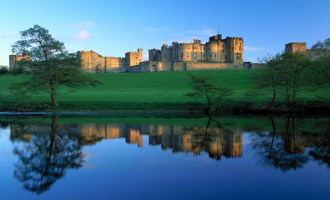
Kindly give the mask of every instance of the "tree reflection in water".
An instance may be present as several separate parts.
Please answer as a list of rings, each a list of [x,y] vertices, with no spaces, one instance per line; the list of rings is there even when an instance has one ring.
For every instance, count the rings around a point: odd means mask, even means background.
[[[14,154],[19,155],[19,160],[15,167],[14,176],[20,181],[24,183],[24,188],[33,192],[40,194],[49,189],[51,185],[55,183],[58,180],[65,176],[66,169],[80,168],[82,166],[83,158],[82,148],[76,135],[72,134],[60,134],[56,124],[57,117],[52,117],[51,132],[46,132],[43,134],[35,134],[30,137],[30,143],[26,144],[22,148],[14,147]]]
[[[313,133],[305,132],[300,130],[304,124],[304,120],[292,118],[285,118],[284,126],[282,125],[275,125],[274,119],[270,117],[269,119],[272,127],[272,131],[266,132],[259,132],[250,134],[251,141],[250,148],[254,151],[257,158],[257,163],[265,167],[272,167],[280,169],[283,171],[294,169],[295,170],[301,168],[311,159],[317,160],[320,164],[326,163],[329,168],[330,160],[330,130],[329,121],[325,123],[316,123],[314,130],[320,130]]]
[[[319,139],[314,142],[315,144],[316,142],[318,147],[315,147],[317,146],[312,147],[310,152],[309,153],[313,158],[316,161],[320,164],[326,164],[329,169],[330,167],[330,120],[325,121],[327,122],[316,123],[315,125],[315,129],[320,129],[319,133],[318,131]],[[316,137],[313,137],[314,141]]]

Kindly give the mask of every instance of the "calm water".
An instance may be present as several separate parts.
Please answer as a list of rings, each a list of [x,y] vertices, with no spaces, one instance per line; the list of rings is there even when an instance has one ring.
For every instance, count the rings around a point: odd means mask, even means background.
[[[157,119],[75,119],[56,117],[40,117],[16,119],[12,117],[3,120],[12,121],[1,124],[0,135],[0,199],[330,199],[330,119],[264,118],[249,118]]]

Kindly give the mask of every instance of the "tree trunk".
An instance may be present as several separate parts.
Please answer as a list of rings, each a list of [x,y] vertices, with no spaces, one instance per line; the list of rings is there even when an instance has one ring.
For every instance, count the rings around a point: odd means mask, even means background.
[[[52,104],[52,106],[58,106],[57,100],[56,99],[56,95],[55,94],[51,94]]]
[[[274,109],[274,105],[276,97],[276,88],[275,84],[274,77],[272,77],[273,92],[273,97],[271,102],[271,106],[273,110]]]

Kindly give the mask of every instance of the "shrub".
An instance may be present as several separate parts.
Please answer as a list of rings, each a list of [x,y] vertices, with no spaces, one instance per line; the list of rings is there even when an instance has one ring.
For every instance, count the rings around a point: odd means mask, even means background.
[[[3,66],[1,67],[0,68],[0,74],[3,74],[8,73],[8,68],[4,66]]]

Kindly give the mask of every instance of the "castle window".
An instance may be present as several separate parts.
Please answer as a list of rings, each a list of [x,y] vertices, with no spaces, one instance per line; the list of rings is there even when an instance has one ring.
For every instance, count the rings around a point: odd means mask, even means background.
[[[204,53],[204,57],[205,59],[205,55]]]
[[[210,57],[212,57],[212,54],[210,54]]]
[[[197,47],[195,46],[193,46],[193,49],[197,49]]]
[[[216,58],[216,53],[215,56]]]
[[[238,59],[238,56],[235,58]]]
[[[225,59],[227,59],[227,56],[225,56]]]
[[[237,44],[237,42],[234,43]]]
[[[208,50],[210,50],[210,46],[209,45]]]
[[[235,49],[236,51],[236,46]]]
[[[183,57],[183,53],[181,53],[181,57]]]
[[[136,57],[135,57],[136,59],[138,58]]]
[[[187,57],[189,57],[189,53],[187,53]]]
[[[205,47],[203,47],[203,50],[205,50]]]
[[[186,47],[189,49],[190,49],[190,46]]]
[[[136,64],[137,66],[137,61]]]
[[[224,52],[224,49],[221,51]]]
[[[239,47],[239,50],[241,50],[241,47]]]

